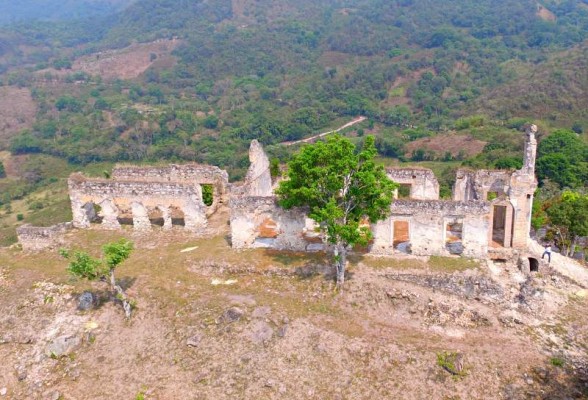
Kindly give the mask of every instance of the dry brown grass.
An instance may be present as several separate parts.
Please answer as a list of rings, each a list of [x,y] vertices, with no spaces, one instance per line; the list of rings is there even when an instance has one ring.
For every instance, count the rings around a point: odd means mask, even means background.
[[[474,156],[482,152],[487,142],[475,139],[468,135],[447,134],[449,135],[440,135],[419,139],[406,144],[407,156],[411,155],[412,151],[419,149],[423,149],[426,151],[433,151],[439,156],[443,156],[446,152],[450,152],[453,156],[457,156],[461,150],[469,157]]]
[[[35,117],[37,109],[36,104],[31,96],[30,90],[26,88],[20,88],[8,86],[0,87],[0,140],[3,141],[13,136],[21,130],[27,128],[31,127]]]

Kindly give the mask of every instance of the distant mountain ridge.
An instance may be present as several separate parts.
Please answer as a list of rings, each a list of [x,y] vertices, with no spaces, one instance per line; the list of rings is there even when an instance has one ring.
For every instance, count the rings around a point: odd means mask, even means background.
[[[111,14],[118,12],[125,8],[136,0],[17,0],[0,0],[0,25],[5,25],[13,23],[35,20],[52,21],[75,19],[87,17]]]

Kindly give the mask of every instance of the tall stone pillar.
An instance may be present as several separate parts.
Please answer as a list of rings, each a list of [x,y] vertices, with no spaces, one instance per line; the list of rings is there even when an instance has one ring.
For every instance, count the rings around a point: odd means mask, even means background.
[[[96,214],[94,208],[93,203],[84,203],[80,200],[76,198],[72,197],[71,199],[72,213],[73,220],[72,221],[74,227],[79,228],[86,228],[90,227],[90,222],[96,218]]]
[[[163,221],[164,221],[163,226],[163,230],[168,230],[172,229],[172,222],[171,211],[169,207],[161,205],[157,207],[162,213]]]
[[[192,196],[184,205],[182,209],[184,213],[185,228],[186,230],[194,232],[207,226],[206,207],[200,198],[196,196]]]
[[[148,211],[144,205],[138,202],[133,202],[131,205],[133,221],[133,226],[135,230],[142,231],[146,231],[151,230],[151,223],[149,219]]]
[[[111,199],[107,199],[98,204],[101,206],[103,219],[102,222],[102,226],[107,229],[120,229],[120,224],[118,220],[119,210]]]
[[[534,178],[535,169],[535,165],[537,150],[537,141],[535,135],[537,132],[537,125],[529,125],[526,130],[526,136],[524,152],[524,162],[523,167],[521,171],[527,174],[532,176]]]
[[[246,193],[247,196],[265,197],[273,195],[269,160],[263,148],[257,140],[253,140],[250,145],[249,154],[250,165],[245,179]]]
[[[525,151],[523,159],[524,163],[523,168],[517,171],[512,175],[511,180],[509,196],[515,208],[514,213],[514,219],[512,239],[513,247],[519,249],[527,249],[531,225],[532,210],[534,193],[537,187],[537,181],[535,175],[535,166],[537,147],[537,142],[535,136],[537,129],[537,125],[530,125],[526,130]]]

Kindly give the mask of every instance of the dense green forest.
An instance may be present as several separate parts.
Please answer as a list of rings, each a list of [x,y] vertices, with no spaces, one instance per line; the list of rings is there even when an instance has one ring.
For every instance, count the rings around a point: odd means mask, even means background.
[[[64,2],[63,13],[72,3],[83,9],[62,17],[96,15],[92,18],[48,22],[37,19],[6,26],[0,33],[0,81],[5,86],[28,88],[36,105],[36,117],[29,128],[15,134],[0,135],[0,147],[16,155],[46,154],[80,166],[98,162],[198,161],[227,167],[233,179],[241,178],[247,166],[247,144],[254,137],[266,145],[272,157],[285,161],[292,149],[279,145],[339,126],[360,114],[369,118],[349,132],[359,140],[365,133],[374,134],[379,154],[392,163],[414,162],[433,163],[448,193],[455,167],[517,168],[520,164],[522,145],[521,129],[529,120],[539,124],[543,137],[556,129],[568,129],[584,147],[588,128],[588,100],[584,94],[588,87],[588,3],[577,0],[546,0],[540,4],[530,0],[298,0],[144,0],[129,4],[125,1]],[[132,78],[108,78],[79,66],[99,62],[112,48],[121,51],[158,40],[173,48],[170,55],[149,53],[148,67]],[[542,166],[559,162],[558,168],[574,165],[569,175],[557,175],[561,187],[586,187],[586,151],[543,162]],[[418,146],[423,141],[434,140],[449,133],[485,143],[482,152],[469,152],[459,148],[433,149]],[[13,10],[13,15],[45,2],[29,0]],[[100,17],[108,11],[129,6],[114,16]],[[554,179],[546,166],[541,178]]]

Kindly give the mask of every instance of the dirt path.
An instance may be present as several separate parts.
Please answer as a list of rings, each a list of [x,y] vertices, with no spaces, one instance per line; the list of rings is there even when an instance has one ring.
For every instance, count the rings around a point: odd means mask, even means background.
[[[337,129],[322,133],[311,137],[296,141],[288,142],[281,143],[286,146],[290,146],[302,143],[310,143],[315,140],[330,134],[335,133],[364,121],[368,118],[364,116],[360,116],[342,126]]]

